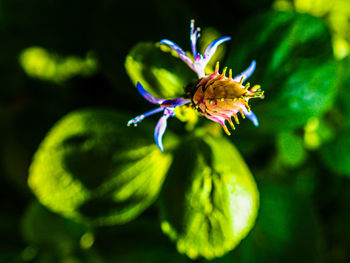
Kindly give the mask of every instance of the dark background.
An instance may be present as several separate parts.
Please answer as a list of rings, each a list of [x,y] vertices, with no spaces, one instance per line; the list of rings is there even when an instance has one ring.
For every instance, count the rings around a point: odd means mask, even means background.
[[[89,226],[66,219],[40,205],[27,185],[28,171],[33,155],[51,127],[66,114],[77,109],[96,107],[110,108],[129,113],[131,117],[150,109],[150,105],[137,93],[124,68],[125,59],[132,47],[140,41],[158,42],[164,37],[189,50],[189,22],[193,17],[201,28],[212,27],[223,34],[232,36],[233,40],[227,44],[226,61],[238,71],[242,64],[232,65],[237,61],[246,61],[245,57],[250,51],[263,61],[271,61],[277,49],[274,43],[286,41],[286,46],[294,45],[291,36],[282,34],[286,28],[278,27],[268,43],[258,40],[273,20],[254,20],[266,12],[273,12],[272,1],[213,1],[209,5],[199,1],[165,1],[59,0],[0,0],[0,148],[1,152],[0,175],[0,262],[190,262],[191,260],[179,254],[173,244],[160,232],[157,208],[153,205],[137,219],[125,225],[105,227],[92,230]],[[261,196],[261,205],[257,224],[245,240],[232,252],[217,262],[349,262],[350,233],[349,220],[350,185],[349,180],[350,155],[348,90],[347,57],[340,61],[334,59],[330,46],[331,29],[318,35],[317,26],[305,24],[305,28],[295,29],[313,37],[297,44],[296,49],[288,54],[291,64],[281,66],[276,74],[264,72],[264,62],[254,78],[267,91],[266,106],[258,102],[256,114],[261,116],[262,128],[246,133],[248,125],[243,127],[232,140],[242,154],[256,179]],[[294,112],[283,113],[275,108],[285,100],[278,101],[290,91],[280,94],[275,91],[287,81],[287,75],[300,70],[304,75],[311,76],[320,63],[327,60],[337,65],[337,73],[330,73],[329,83],[317,75],[312,81],[321,79],[325,89],[333,91],[326,106],[316,112],[301,112],[300,116],[307,116],[305,120]],[[29,47],[39,47],[57,56],[57,62],[71,56],[83,59],[90,53],[98,64],[91,72],[71,74],[60,79],[31,76],[20,63],[21,54]],[[305,138],[308,126],[313,133],[312,118],[317,119],[318,130],[313,134],[322,140],[315,148],[308,146]],[[294,119],[300,120],[295,125],[278,128]],[[180,134],[185,132],[174,124],[171,128]],[[301,65],[302,58],[309,61],[299,69],[294,65]],[[305,98],[308,94],[306,88],[300,91]],[[268,115],[270,111],[278,112],[277,117]],[[323,17],[319,19],[323,25],[327,20]],[[241,44],[243,38],[250,46]],[[318,60],[309,62],[317,56]]]

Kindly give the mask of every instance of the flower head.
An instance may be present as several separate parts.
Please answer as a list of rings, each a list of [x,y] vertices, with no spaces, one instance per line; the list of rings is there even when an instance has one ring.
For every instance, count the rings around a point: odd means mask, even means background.
[[[190,35],[192,52],[194,61],[176,44],[169,40],[164,39],[159,42],[170,46],[189,67],[197,73],[199,80],[194,86],[189,88],[183,97],[170,100],[156,98],[146,91],[138,81],[137,88],[139,92],[145,99],[154,104],[159,104],[159,107],[132,119],[127,123],[128,127],[132,124],[135,126],[146,117],[159,112],[163,112],[163,116],[159,120],[155,128],[154,137],[157,145],[163,152],[162,138],[167,126],[167,118],[175,116],[175,107],[190,103],[192,107],[205,117],[221,124],[227,134],[230,135],[224,121],[228,121],[232,128],[236,129],[230,117],[234,117],[237,124],[239,124],[237,113],[240,112],[243,118],[247,117],[253,122],[255,126],[258,126],[258,121],[255,115],[250,109],[248,102],[251,98],[263,97],[263,91],[261,91],[260,86],[256,85],[251,88],[248,82],[244,87],[243,82],[249,78],[254,71],[256,65],[255,61],[242,73],[232,78],[232,70],[229,70],[229,76],[226,77],[227,66],[220,75],[219,72],[219,64],[218,61],[214,72],[205,76],[205,70],[206,66],[220,44],[231,39],[230,37],[223,37],[213,41],[205,50],[203,55],[197,52],[196,44],[199,37],[199,28],[194,29],[194,20],[191,20],[191,31]]]
[[[256,85],[250,88],[250,83],[243,85],[244,80],[248,78],[251,75],[255,68],[256,63],[254,60],[249,67],[243,72],[233,78],[231,68],[229,71],[229,76],[226,77],[227,66],[220,75],[219,70],[219,63],[216,64],[215,72],[206,76],[199,81],[193,89],[189,90],[189,95],[192,101],[192,106],[202,115],[213,121],[220,123],[227,135],[231,135],[225,124],[226,120],[234,130],[235,127],[230,117],[234,117],[236,123],[239,124],[238,113],[239,112],[243,118],[248,117],[253,122],[255,126],[258,126],[258,121],[254,113],[250,109],[248,102],[251,98],[263,97],[263,92],[260,88],[260,85]]]

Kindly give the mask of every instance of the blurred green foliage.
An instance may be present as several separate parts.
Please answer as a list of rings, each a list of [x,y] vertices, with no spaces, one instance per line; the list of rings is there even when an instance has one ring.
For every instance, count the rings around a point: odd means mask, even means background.
[[[276,0],[274,4],[274,8],[278,10],[289,11],[293,10],[304,13],[308,13],[321,18],[328,24],[332,35],[332,40],[334,51],[335,58],[340,60],[349,55],[350,49],[350,36],[349,38],[350,26],[349,20],[350,14],[350,8],[348,0],[332,0],[334,1],[320,0],[307,1],[299,0]]]
[[[261,122],[261,130],[271,131],[295,128],[304,125],[310,117],[318,116],[331,107],[338,87],[337,72],[337,65],[333,58],[330,37],[327,29],[323,23],[318,19],[308,15],[289,12],[271,12],[259,16],[247,22],[235,36],[234,45],[226,61],[227,65],[233,68],[233,72],[240,72],[241,65],[248,65],[254,57],[257,62],[257,68],[252,78],[252,83],[263,83],[269,103],[260,103],[255,108]],[[254,30],[254,35],[246,33]],[[258,23],[259,28],[255,29]]]
[[[58,83],[66,80],[77,74],[86,75],[91,75],[95,73],[97,67],[97,63],[91,54],[87,54],[86,59],[84,60],[73,56],[65,58],[60,57],[54,54],[51,54],[46,50],[40,47],[29,47],[22,52],[20,56],[20,63],[25,72],[30,76],[49,81],[58,82]]]
[[[180,0],[175,3],[160,0],[142,1],[1,0],[0,5],[0,30],[2,37],[0,56],[0,139],[0,210],[0,262],[76,263],[141,262],[240,262],[328,262],[343,263],[350,261],[349,203],[350,199],[350,132],[348,30],[348,6],[345,0],[323,1],[300,0],[217,1],[210,7]],[[207,44],[221,36],[231,36],[233,40],[222,45],[206,69],[209,73],[217,59],[238,74],[254,59],[258,64],[249,82],[260,85],[265,92],[265,100],[252,101],[251,106],[261,125],[257,128],[247,121],[242,121],[230,138],[226,138],[218,124],[201,117],[188,107],[177,108],[177,119],[168,119],[168,129],[164,137],[164,153],[154,144],[153,131],[159,116],[150,117],[135,128],[125,127],[129,119],[152,108],[137,92],[134,84],[138,81],[155,96],[169,99],[182,95],[186,86],[196,80],[195,74],[168,48],[157,43],[162,39],[171,39],[186,51],[190,51],[189,22],[193,17],[202,29],[198,48],[202,53]]]

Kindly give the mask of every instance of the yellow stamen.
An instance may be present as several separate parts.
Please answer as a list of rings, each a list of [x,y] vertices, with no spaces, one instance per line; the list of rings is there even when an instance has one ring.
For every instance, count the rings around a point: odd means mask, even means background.
[[[229,123],[232,129],[235,130],[236,129],[231,119],[229,117],[227,120]]]
[[[227,67],[226,67],[223,69],[222,76],[227,77],[225,76],[227,69]]]
[[[223,98],[221,98],[220,101],[222,102],[226,99]]]
[[[247,101],[245,100],[241,100],[242,103],[248,108],[250,108]],[[249,111],[249,110],[248,109],[248,111]]]
[[[225,132],[229,137],[231,134],[225,124],[221,124]]]
[[[254,85],[251,89],[251,90],[249,91],[254,92],[260,89],[262,87],[259,85]]]
[[[232,69],[230,69],[229,72],[229,79],[232,79]]]
[[[249,81],[245,86],[244,91],[247,91],[249,89],[250,85]]]
[[[247,97],[252,98],[256,98],[261,97],[259,98],[264,98],[264,91],[254,91],[256,92],[247,95]]]
[[[236,123],[239,124],[239,120],[237,115],[235,115],[237,114],[233,115]]]
[[[242,109],[239,110],[241,114],[243,119],[245,119],[245,116]]]
[[[215,69],[215,73],[218,73],[219,71],[219,61],[217,61],[216,64]]]
[[[213,104],[213,100],[211,100],[210,99],[209,104]]]
[[[239,84],[242,85],[244,80],[244,76],[242,76]]]

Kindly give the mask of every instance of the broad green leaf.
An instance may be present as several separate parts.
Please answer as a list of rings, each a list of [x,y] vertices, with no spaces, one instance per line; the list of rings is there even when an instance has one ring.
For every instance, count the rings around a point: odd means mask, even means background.
[[[74,112],[67,115],[54,126],[40,145],[31,164],[28,182],[30,187],[40,202],[52,210],[68,217],[86,219],[95,224],[118,224],[132,220],[153,203],[158,194],[172,159],[171,155],[166,150],[163,154],[157,147],[153,139],[153,127],[144,122],[137,128],[126,127],[129,116],[109,110],[88,109]],[[173,138],[169,132],[165,137],[165,141]],[[170,140],[170,144],[164,148],[169,149],[174,140]]]
[[[178,251],[185,254],[193,259],[200,257],[211,259],[221,256],[236,247],[254,225],[259,204],[259,194],[254,180],[244,161],[236,149],[226,139],[208,137],[203,140],[197,139],[185,141],[175,154],[173,165],[170,169],[161,197],[162,221],[161,225],[162,229],[172,240],[176,242]]]
[[[260,122],[260,130],[273,132],[303,126],[309,118],[319,116],[331,107],[337,90],[337,79],[338,69],[333,57],[330,36],[327,28],[321,20],[309,15],[290,12],[269,12],[248,21],[236,35],[237,41],[233,41],[234,45],[228,57],[226,65],[232,67],[235,73],[241,72],[252,60],[256,60],[257,64],[256,70],[250,80],[254,84],[261,84],[266,98],[262,101],[251,101],[253,111],[257,114]]]
[[[132,48],[126,58],[125,64],[126,70],[133,83],[140,82],[146,90],[156,97],[170,99],[184,95],[185,87],[195,79],[196,79],[196,75],[182,60],[177,57],[175,52],[165,45],[146,42],[141,42]]]

